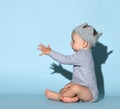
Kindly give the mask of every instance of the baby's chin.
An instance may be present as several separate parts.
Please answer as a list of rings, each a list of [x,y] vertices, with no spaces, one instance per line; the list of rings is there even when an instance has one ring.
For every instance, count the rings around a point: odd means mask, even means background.
[[[78,51],[72,48],[73,51],[76,52]]]

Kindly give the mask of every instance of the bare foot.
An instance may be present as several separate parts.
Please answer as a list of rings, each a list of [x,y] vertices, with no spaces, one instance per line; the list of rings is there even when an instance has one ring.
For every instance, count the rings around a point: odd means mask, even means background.
[[[70,98],[68,97],[62,97],[61,99],[62,101],[67,103],[78,102],[79,100],[79,98],[77,97]]]
[[[46,89],[45,94],[48,99],[57,100],[61,100],[61,97],[59,93],[51,91],[51,90]]]

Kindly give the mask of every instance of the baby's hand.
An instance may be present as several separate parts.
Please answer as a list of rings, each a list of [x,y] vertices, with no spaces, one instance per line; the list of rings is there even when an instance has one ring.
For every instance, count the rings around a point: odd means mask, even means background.
[[[44,55],[48,55],[51,51],[50,45],[49,44],[47,48],[45,45],[41,44],[40,44],[38,48],[38,50],[41,50],[43,52],[38,56]]]
[[[74,84],[70,82],[69,84],[68,82],[68,84],[64,86],[64,88],[68,88],[72,85]]]

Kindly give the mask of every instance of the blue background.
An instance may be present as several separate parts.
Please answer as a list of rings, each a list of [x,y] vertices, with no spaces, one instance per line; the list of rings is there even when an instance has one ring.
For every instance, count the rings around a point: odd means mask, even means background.
[[[39,57],[40,52],[37,49],[39,43],[43,43],[47,45],[50,44],[51,48],[64,54],[72,54],[73,52],[70,46],[71,36],[72,29],[76,26],[85,22],[87,22],[93,26],[99,31],[104,33],[100,40],[99,40],[103,45],[107,46],[107,52],[114,50],[109,56],[104,64],[101,66],[104,79],[105,90],[105,94],[111,96],[120,96],[120,86],[119,88],[120,80],[120,74],[119,69],[120,61],[119,56],[120,58],[120,50],[119,46],[120,46],[119,40],[120,28],[119,30],[120,21],[119,23],[120,16],[119,12],[120,8],[119,6],[120,2],[119,0],[68,0],[34,0],[0,0],[0,94],[37,94],[44,93],[44,90],[47,88],[57,91],[65,85],[70,80],[68,80],[59,74],[50,74],[54,71],[50,67],[52,63],[56,63],[58,65],[54,60],[46,56]],[[72,72],[72,66],[63,65],[63,67]]]

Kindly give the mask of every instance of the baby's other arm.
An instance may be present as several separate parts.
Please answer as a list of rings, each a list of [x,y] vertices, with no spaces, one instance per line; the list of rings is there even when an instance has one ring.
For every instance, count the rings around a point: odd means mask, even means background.
[[[42,53],[38,56],[44,55],[48,55],[51,51],[50,45],[49,44],[47,48],[45,45],[41,44],[40,44],[38,48],[38,51],[39,49]]]
[[[65,88],[69,88],[71,85],[75,84],[71,82],[67,84],[63,87]]]

